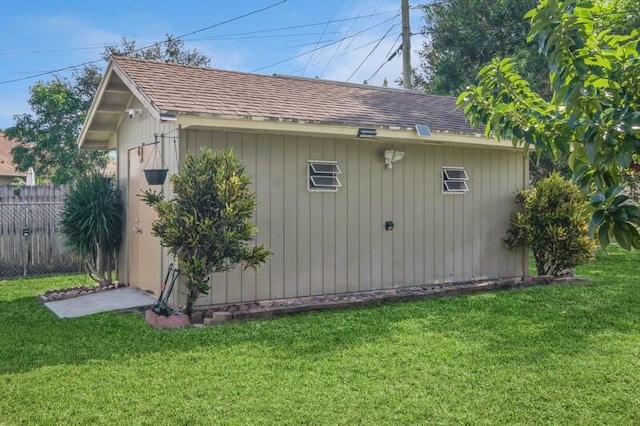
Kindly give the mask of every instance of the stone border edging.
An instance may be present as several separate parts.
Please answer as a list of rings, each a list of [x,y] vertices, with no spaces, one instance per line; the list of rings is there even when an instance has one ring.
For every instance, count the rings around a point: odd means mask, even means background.
[[[577,284],[588,284],[592,281],[588,279],[570,276],[565,277],[543,276],[521,277],[450,284],[419,286],[322,296],[309,296],[300,298],[271,300],[242,304],[231,304],[215,306],[207,310],[200,310],[193,313],[191,319],[193,324],[216,325],[233,322],[262,319],[297,313],[374,305],[386,303],[462,295],[493,290],[503,290],[523,288],[544,285]]]
[[[90,294],[113,290],[120,288],[126,287],[126,285],[114,283],[114,284],[107,286],[84,286],[72,287],[63,289],[49,290],[38,296],[38,299],[43,303],[60,300],[64,300],[85,295]]]

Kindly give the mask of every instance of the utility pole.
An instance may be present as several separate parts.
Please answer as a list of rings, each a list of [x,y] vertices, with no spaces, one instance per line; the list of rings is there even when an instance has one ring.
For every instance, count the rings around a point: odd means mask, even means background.
[[[411,89],[411,60],[410,56],[411,52],[410,37],[411,37],[410,30],[409,5],[409,0],[402,0],[401,3],[402,25],[402,46],[403,68],[403,87],[406,89]]]

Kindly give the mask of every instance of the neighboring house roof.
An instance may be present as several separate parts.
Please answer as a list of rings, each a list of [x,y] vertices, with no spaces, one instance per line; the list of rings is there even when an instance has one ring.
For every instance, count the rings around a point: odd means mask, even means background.
[[[404,138],[417,138],[415,125],[427,125],[433,133],[452,135],[447,140],[459,136],[465,138],[465,143],[488,144],[478,139],[479,132],[470,127],[454,98],[429,95],[416,91],[316,79],[274,75],[262,75],[165,63],[115,56],[106,71],[78,140],[79,144],[86,149],[100,149],[115,148],[117,129],[125,110],[129,107],[132,95],[138,98],[157,120],[163,118],[163,114],[175,115],[180,125],[184,127],[202,125],[202,119],[211,119],[230,124],[234,120],[233,128],[261,129],[282,125],[279,130],[318,134],[356,135],[351,128],[373,127],[385,132],[384,138],[396,139],[404,131]],[[274,124],[260,127],[258,122]]]
[[[13,156],[11,153],[12,149],[18,145],[17,143],[10,140],[2,133],[0,131],[0,176],[7,176],[24,177],[26,174],[16,171],[16,170],[13,164]]]

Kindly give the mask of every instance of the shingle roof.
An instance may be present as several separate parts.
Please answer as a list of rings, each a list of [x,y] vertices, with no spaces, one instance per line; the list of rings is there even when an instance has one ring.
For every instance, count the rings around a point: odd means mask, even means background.
[[[114,57],[113,61],[149,99],[160,112],[248,118],[257,117],[274,120],[362,126],[412,128],[417,124],[426,124],[434,131],[472,134],[476,133],[467,123],[462,113],[456,107],[454,98],[428,95],[415,91],[387,88],[314,79],[275,75],[271,76],[147,61],[125,57]]]
[[[4,134],[0,132],[0,176],[24,176],[24,173],[17,172],[13,164],[13,157],[11,151],[17,144],[14,142],[9,140]]]

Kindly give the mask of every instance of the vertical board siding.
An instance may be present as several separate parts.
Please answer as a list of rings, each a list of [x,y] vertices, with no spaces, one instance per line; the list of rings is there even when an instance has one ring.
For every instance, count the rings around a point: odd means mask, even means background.
[[[384,169],[376,164],[375,159],[382,155],[382,151],[374,145],[372,145],[371,155],[374,162],[371,167],[370,174],[370,219],[369,227],[371,250],[370,249],[371,261],[371,277],[370,285],[371,289],[383,289],[383,232],[384,234],[383,199],[382,182]],[[346,195],[349,191],[344,191]]]
[[[347,246],[348,242],[347,227],[347,217],[348,215],[347,200],[348,191],[338,191],[336,194],[335,209],[335,218],[345,218],[345,220],[335,220],[335,293],[343,293],[348,291],[348,260],[348,251]],[[335,147],[335,159],[338,163],[343,171],[344,171],[347,160],[347,141],[343,140],[336,140]],[[343,174],[339,179],[343,179]]]
[[[283,298],[294,297],[298,296],[297,287],[297,277],[298,251],[297,247],[298,239],[298,199],[297,195],[299,192],[298,166],[296,148],[296,139],[290,136],[284,137],[283,184],[284,230],[284,244],[283,259],[284,263],[283,276],[284,274]]]
[[[230,146],[241,158],[252,178],[252,188],[257,194],[258,206],[254,216],[259,231],[256,241],[269,247],[275,254],[257,271],[231,271],[216,278],[213,291],[208,303],[227,303],[336,293],[523,274],[526,261],[522,252],[513,253],[503,247],[501,241],[508,227],[509,212],[514,208],[513,194],[526,185],[526,161],[521,152],[436,146],[385,144],[355,140],[199,131],[185,131],[187,149],[191,151],[207,146],[216,149]],[[343,186],[336,192],[309,192],[307,188],[308,160],[337,160],[343,173],[339,177]],[[465,167],[469,175],[469,193],[462,195],[442,194],[442,170],[444,166]],[[405,158],[388,169],[384,167],[383,151],[392,148],[405,152]],[[390,220],[396,224],[392,231],[384,231],[384,222]]]
[[[360,206],[359,203],[359,148],[358,143],[349,140],[347,151],[347,163],[342,168],[342,179],[343,187],[339,190],[346,190],[347,196],[347,232],[348,236],[347,245],[347,285],[348,291],[358,291],[360,278],[359,229]]]
[[[433,243],[430,249],[433,254],[433,278],[434,282],[442,282],[445,278],[445,271],[444,267],[445,261],[445,213],[444,215],[446,198],[442,193],[442,167],[445,163],[443,148],[437,147],[433,149],[433,169],[424,171],[432,175],[433,181],[433,219],[432,221],[434,230],[433,235]]]
[[[285,226],[289,226],[284,217],[284,136],[270,136],[270,174],[271,178],[270,189],[270,218],[277,218],[270,221],[271,237],[270,249],[273,251],[270,262],[271,266],[270,271],[270,298],[277,299],[284,297],[284,230]]]
[[[309,232],[310,250],[310,295],[320,295],[323,291],[323,225],[323,199],[324,193],[320,192],[309,193],[310,205],[310,228]],[[307,176],[308,160],[323,160],[323,152],[322,140],[316,139],[311,139],[309,146],[309,159],[304,161],[305,173],[305,187]]]
[[[318,195],[322,201],[321,212],[322,216],[321,220],[322,234],[322,238],[320,242],[322,249],[322,277],[323,282],[322,289],[323,294],[332,294],[336,292],[335,274],[336,270],[336,202],[337,192],[325,192]],[[335,160],[335,141],[332,139],[322,139],[322,152],[321,159],[326,160]]]
[[[297,296],[309,296],[311,293],[311,287],[310,250],[311,246],[310,233],[311,226],[310,219],[310,194],[307,190],[307,162],[310,157],[309,144],[309,138],[296,138],[297,152],[297,159],[296,166],[297,174],[295,182],[297,190],[296,194],[297,202]]]
[[[355,141],[359,148],[359,167],[358,189],[359,198],[358,234],[359,236],[359,261],[360,265],[359,290],[366,290],[370,289],[371,277],[371,240],[370,225],[371,195],[370,188],[372,160],[372,152],[373,145],[368,143],[361,144]]]

